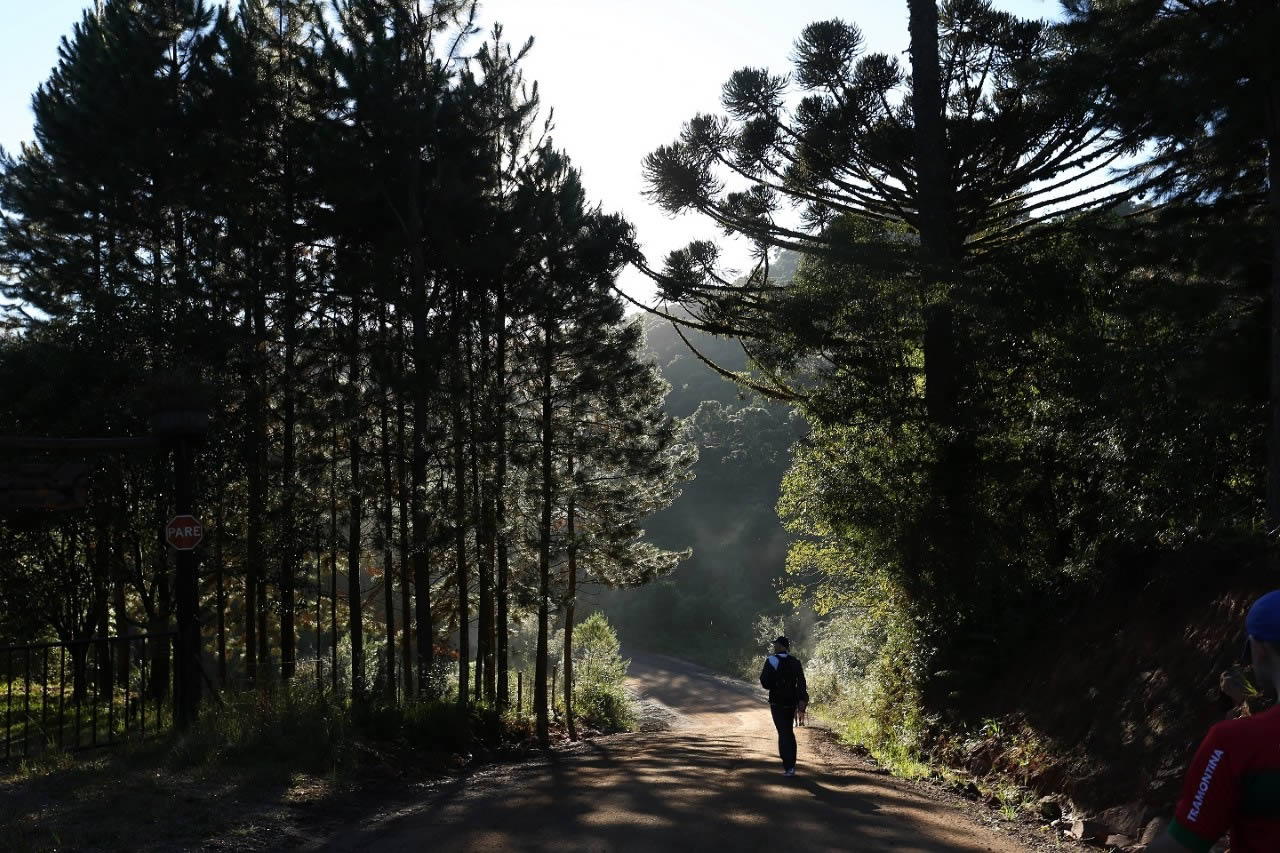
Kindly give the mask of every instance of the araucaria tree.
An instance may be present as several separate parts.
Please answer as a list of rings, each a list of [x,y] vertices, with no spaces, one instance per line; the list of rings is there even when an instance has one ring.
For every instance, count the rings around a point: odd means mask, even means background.
[[[783,508],[825,522],[801,531],[842,540],[841,559],[815,562],[806,543],[793,553],[795,570],[848,572],[848,559],[889,572],[919,632],[919,649],[941,648],[959,659],[967,654],[959,638],[997,613],[1009,587],[1000,581],[1018,525],[1006,524],[998,501],[982,498],[1009,462],[1004,395],[1025,376],[1026,360],[1012,356],[1003,375],[992,354],[1016,335],[1034,335],[1035,251],[1082,212],[1112,207],[1136,191],[1127,176],[1114,170],[1128,150],[1125,139],[1097,115],[1096,89],[1059,87],[1053,70],[1067,49],[1059,28],[998,11],[986,0],[909,1],[910,68],[888,55],[866,52],[859,28],[838,19],[808,25],[796,42],[790,76],[748,67],[732,74],[722,91],[723,115],[700,115],[687,122],[676,141],[653,152],[645,161],[650,197],[669,212],[696,211],[755,248],[756,267],[737,279],[721,270],[716,244],[700,241],[668,256],[664,269],[650,269],[663,300],[680,304],[678,313],[656,307],[679,325],[739,338],[754,363],[749,374],[733,377],[760,392],[799,405],[817,429],[806,445],[849,463],[842,480],[821,465],[803,467],[823,496]],[[779,249],[800,253],[799,271],[785,279],[770,274]]]

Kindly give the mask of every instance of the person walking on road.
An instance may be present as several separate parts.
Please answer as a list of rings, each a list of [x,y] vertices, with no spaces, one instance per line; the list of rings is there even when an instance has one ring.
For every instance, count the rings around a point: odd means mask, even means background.
[[[793,727],[797,711],[803,713],[809,701],[806,682],[801,662],[789,654],[790,641],[786,636],[780,636],[775,639],[773,647],[774,653],[767,658],[761,672],[760,683],[769,693],[769,700],[773,722],[778,733],[778,748],[786,777],[794,776],[796,772],[797,745]]]
[[[1280,749],[1280,706],[1255,714],[1214,724],[1203,740],[1187,772],[1182,793],[1169,829],[1147,848],[1148,853],[1185,853],[1189,851],[1208,851],[1229,830],[1232,853],[1260,853],[1280,850]],[[1280,681],[1280,590],[1276,590],[1255,601],[1246,618],[1250,661],[1258,687],[1274,692]]]

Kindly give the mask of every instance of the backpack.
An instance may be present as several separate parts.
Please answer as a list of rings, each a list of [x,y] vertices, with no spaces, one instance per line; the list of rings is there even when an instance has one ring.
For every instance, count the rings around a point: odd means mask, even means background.
[[[771,701],[775,704],[786,706],[793,706],[797,704],[799,699],[798,681],[795,669],[794,659],[789,656],[783,658],[770,655],[770,664],[777,662],[771,681]]]

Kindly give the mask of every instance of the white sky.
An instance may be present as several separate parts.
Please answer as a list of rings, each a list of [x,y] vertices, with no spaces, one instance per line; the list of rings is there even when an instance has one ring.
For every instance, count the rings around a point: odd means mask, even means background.
[[[792,44],[806,23],[838,16],[862,28],[868,50],[902,54],[908,42],[906,0],[503,0],[482,0],[482,24],[503,21],[508,39],[516,45],[532,34],[537,41],[525,64],[526,79],[539,81],[544,105],[555,109],[555,141],[582,171],[588,193],[608,210],[622,212],[633,222],[652,265],[659,265],[664,254],[694,239],[720,237],[714,227],[697,217],[670,218],[643,198],[642,159],[649,151],[676,138],[682,123],[700,111],[717,111],[720,88],[733,70],[750,65],[786,72]],[[12,151],[31,137],[30,96],[56,63],[58,42],[91,3],[84,0],[0,0],[0,146]],[[1031,18],[1057,15],[1057,0],[996,0],[996,6]],[[652,292],[643,276],[630,270],[622,279],[625,290],[645,300]]]

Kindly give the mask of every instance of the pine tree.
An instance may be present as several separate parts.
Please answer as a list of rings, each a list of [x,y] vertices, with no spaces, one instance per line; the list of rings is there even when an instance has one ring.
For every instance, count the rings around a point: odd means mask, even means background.
[[[589,579],[609,586],[639,586],[669,573],[689,551],[671,552],[644,541],[639,522],[671,504],[679,494],[678,483],[688,479],[698,454],[693,446],[683,442],[678,423],[662,410],[668,386],[642,352],[641,324],[634,322],[595,330],[591,347],[569,362],[567,384],[572,390],[571,400],[562,412],[564,437],[559,453],[565,484],[563,501],[567,586],[564,598],[564,700],[571,739],[577,739],[573,719],[573,631],[580,564]],[[580,257],[607,245],[611,230],[623,227],[617,219],[604,225],[579,246]]]

